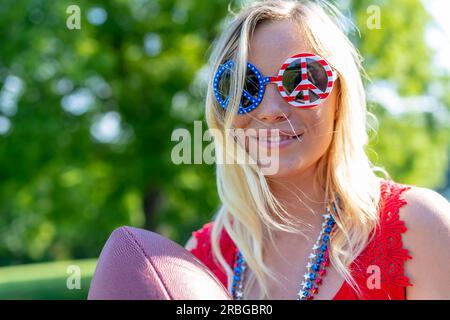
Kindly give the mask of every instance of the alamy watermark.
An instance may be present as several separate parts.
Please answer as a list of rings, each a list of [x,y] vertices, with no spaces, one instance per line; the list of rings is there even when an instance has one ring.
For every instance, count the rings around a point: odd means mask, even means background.
[[[370,5],[369,7],[368,5],[366,12],[369,16],[366,20],[366,24],[367,28],[371,30],[376,29],[381,29],[381,8],[377,5]]]
[[[80,290],[81,288],[81,268],[77,265],[69,265],[66,271],[68,275],[66,282],[66,285],[67,289],[72,290]]]
[[[370,274],[367,278],[366,282],[367,288],[371,290],[376,289],[381,289],[381,270],[379,266],[377,265],[369,265],[366,271],[369,275]]]

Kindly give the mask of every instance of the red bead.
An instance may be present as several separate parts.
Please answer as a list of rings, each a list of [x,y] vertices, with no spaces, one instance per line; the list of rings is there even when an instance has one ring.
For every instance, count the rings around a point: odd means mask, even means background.
[[[317,294],[318,292],[318,288],[314,286],[311,290],[312,295],[313,294]]]
[[[330,262],[329,259],[325,259],[322,263],[323,266],[325,267],[329,266]]]
[[[323,269],[318,272],[320,276],[324,276],[326,274],[326,270],[324,269]]]
[[[307,300],[313,300],[314,298],[314,296],[310,296],[312,295],[308,296]]]
[[[315,281],[317,285],[321,285],[322,283],[322,278],[317,278]]]

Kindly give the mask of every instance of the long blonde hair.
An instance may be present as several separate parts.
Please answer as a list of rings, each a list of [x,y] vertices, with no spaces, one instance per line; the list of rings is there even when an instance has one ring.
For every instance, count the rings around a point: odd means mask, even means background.
[[[318,1],[270,0],[266,1],[254,1],[242,7],[213,45],[209,63],[211,80],[221,64],[230,58],[235,61],[235,77],[231,77],[230,96],[226,113],[215,100],[212,82],[208,87],[206,102],[206,121],[215,139],[216,154],[232,154],[238,144],[224,132],[231,127],[236,116],[244,81],[250,39],[257,25],[264,21],[277,21],[287,19],[298,24],[315,52],[326,59],[338,75],[338,112],[331,144],[325,155],[317,163],[316,179],[323,182],[326,198],[333,202],[339,196],[339,205],[335,214],[338,227],[330,241],[330,260],[335,269],[357,290],[355,283],[348,269],[350,264],[370,241],[370,232],[378,225],[379,179],[374,172],[380,171],[387,175],[384,170],[372,165],[365,152],[365,147],[369,141],[367,131],[369,113],[366,108],[365,95],[361,78],[362,69],[360,56],[343,31],[342,16],[335,7]],[[212,247],[214,256],[228,274],[228,288],[231,284],[233,271],[223,257],[219,244],[219,238],[224,227],[242,253],[252,273],[245,287],[244,298],[248,295],[250,289],[256,280],[261,288],[261,300],[268,296],[268,276],[276,281],[276,274],[264,264],[263,249],[266,239],[273,240],[271,230],[299,232],[297,221],[287,212],[271,192],[266,178],[256,164],[240,163],[236,164],[216,164],[217,188],[222,204],[216,215],[212,231]],[[224,133],[219,137],[214,131]]]

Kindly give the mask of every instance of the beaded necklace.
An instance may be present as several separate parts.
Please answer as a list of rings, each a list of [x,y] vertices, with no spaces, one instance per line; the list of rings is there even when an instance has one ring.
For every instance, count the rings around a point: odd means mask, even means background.
[[[326,273],[326,269],[329,265],[329,243],[331,234],[334,230],[335,222],[334,218],[330,212],[330,210],[327,206],[326,212],[323,216],[324,220],[322,224],[322,228],[309,256],[309,260],[306,266],[306,271],[303,277],[298,294],[297,300],[312,300],[318,292],[318,286],[322,285],[322,280]],[[247,265],[239,249],[234,267],[234,275],[231,288],[231,292],[233,299],[240,300],[243,298],[243,285],[245,272]],[[336,207],[334,201],[332,205],[334,211],[336,214]]]

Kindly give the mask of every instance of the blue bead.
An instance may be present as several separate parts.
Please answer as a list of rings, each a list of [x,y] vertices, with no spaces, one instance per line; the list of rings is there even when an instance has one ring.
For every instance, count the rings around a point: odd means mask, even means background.
[[[327,245],[323,244],[321,247],[322,252],[323,251],[326,251],[327,247]]]
[[[329,234],[331,232],[331,228],[329,227],[328,226],[325,230],[325,232]]]
[[[235,281],[239,281],[239,276],[237,275],[235,275],[234,278]]]
[[[310,273],[309,275],[309,279],[312,280],[314,280],[316,277],[314,273]]]
[[[317,264],[320,264],[323,260],[323,258],[318,258],[316,261]]]
[[[315,271],[317,271],[321,268],[316,264],[315,263],[312,267],[312,269]]]
[[[323,259],[324,255],[322,252],[318,254],[318,258],[319,258]]]
[[[312,287],[312,283],[311,282],[307,282],[305,285],[307,289],[311,289]]]
[[[329,238],[329,235],[325,235],[323,238],[324,241],[327,242],[328,242]]]

